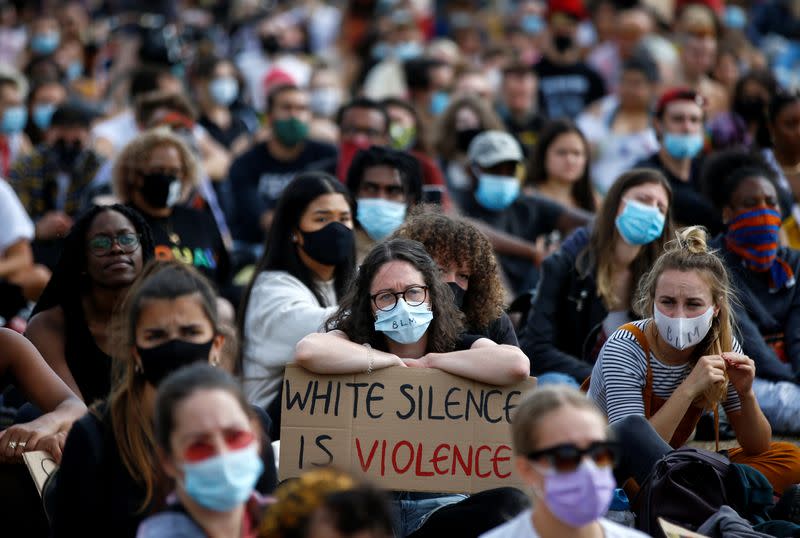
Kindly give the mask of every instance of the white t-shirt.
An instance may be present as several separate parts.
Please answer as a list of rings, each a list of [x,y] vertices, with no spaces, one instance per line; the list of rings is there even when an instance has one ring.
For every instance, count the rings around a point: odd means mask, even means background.
[[[481,535],[480,538],[537,538],[540,536],[536,531],[532,523],[532,512],[530,509],[521,513],[513,519],[494,529]],[[647,535],[637,530],[623,526],[611,521],[602,518],[598,520],[603,528],[605,538],[635,538],[646,537]]]
[[[11,246],[21,240],[33,240],[35,232],[34,225],[25,210],[12,187],[3,179],[0,178],[0,256],[4,255],[5,251]]]

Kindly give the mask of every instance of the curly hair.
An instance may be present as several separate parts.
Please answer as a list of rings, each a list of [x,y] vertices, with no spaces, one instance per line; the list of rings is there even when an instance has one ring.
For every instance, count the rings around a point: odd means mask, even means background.
[[[460,267],[466,265],[469,271],[469,286],[465,294],[462,309],[467,327],[471,331],[479,331],[486,328],[490,323],[499,317],[504,309],[504,293],[494,252],[488,238],[473,225],[465,220],[427,211],[423,207],[414,210],[404,224],[394,232],[393,237],[410,239],[420,242],[435,261],[442,267],[455,265]]]
[[[183,176],[184,194],[189,186],[196,186],[199,182],[199,165],[191,150],[181,138],[171,132],[168,128],[160,127],[145,132],[139,135],[123,148],[114,164],[112,176],[112,185],[115,195],[124,203],[130,203],[134,187],[134,180],[142,165],[148,162],[152,153],[157,147],[172,146],[178,150],[183,168]]]
[[[368,343],[377,350],[388,351],[386,337],[374,329],[375,317],[373,313],[370,288],[377,272],[386,264],[393,261],[406,261],[422,274],[434,316],[426,333],[428,337],[426,352],[448,352],[454,350],[458,336],[463,332],[463,315],[452,301],[452,292],[446,284],[440,280],[438,267],[419,242],[407,239],[393,239],[377,244],[369,253],[360,267],[353,285],[340,302],[338,311],[327,320],[325,326],[326,330],[341,330],[355,343]]]

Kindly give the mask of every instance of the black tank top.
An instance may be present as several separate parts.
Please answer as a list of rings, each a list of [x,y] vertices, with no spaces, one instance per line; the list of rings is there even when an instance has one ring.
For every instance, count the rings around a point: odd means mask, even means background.
[[[94,401],[106,399],[110,391],[111,377],[111,358],[98,347],[93,336],[89,330],[81,303],[77,304],[68,310],[64,305],[65,349],[65,356],[67,364],[74,379],[83,396],[86,406],[91,405]]]

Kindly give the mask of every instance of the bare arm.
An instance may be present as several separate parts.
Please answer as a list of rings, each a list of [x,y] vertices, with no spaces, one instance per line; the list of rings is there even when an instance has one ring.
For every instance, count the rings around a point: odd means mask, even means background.
[[[228,175],[228,171],[232,161],[231,156],[228,151],[209,136],[202,136],[198,138],[198,145],[201,155],[204,169],[212,181],[222,181],[226,179]]]
[[[729,420],[735,431],[737,440],[747,455],[758,455],[769,449],[772,433],[771,427],[759,406],[752,387],[752,383],[755,376],[755,365],[753,360],[740,353],[727,352],[722,354],[731,383],[739,396],[742,408],[738,411],[728,413]]]
[[[538,266],[545,257],[544,251],[538,244],[512,235],[498,230],[479,220],[473,219],[466,219],[472,224],[485,234],[488,238],[494,250],[499,254],[512,256],[531,260],[532,263]]]
[[[444,353],[429,353],[417,360],[407,358],[404,362],[408,366],[434,368],[469,379],[493,385],[505,386],[519,382],[527,378],[530,372],[530,362],[527,356],[517,347],[509,345],[499,345],[487,338],[481,338],[473,343],[471,349]]]
[[[79,399],[83,400],[82,394],[68,366],[64,352],[65,348],[63,310],[58,306],[35,315],[28,324],[25,335],[36,347],[48,365]]]
[[[20,240],[7,248],[4,254],[0,259],[0,278],[9,279],[19,272],[32,267],[34,262],[31,247],[29,241],[25,240]]]
[[[313,333],[306,336],[297,343],[295,357],[295,363],[312,372],[320,374],[342,374],[367,372],[372,361],[372,371],[393,366],[405,366],[402,360],[395,355],[354,343],[342,331],[333,331],[326,333]]]

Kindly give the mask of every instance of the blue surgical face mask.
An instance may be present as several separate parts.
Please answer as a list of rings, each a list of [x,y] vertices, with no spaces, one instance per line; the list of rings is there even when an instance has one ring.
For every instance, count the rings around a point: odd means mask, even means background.
[[[238,81],[233,77],[219,77],[212,80],[209,84],[209,93],[214,102],[221,106],[226,107],[232,104],[237,98],[239,91]]]
[[[650,243],[662,235],[665,223],[665,218],[657,207],[644,204],[633,199],[625,200],[625,206],[622,212],[616,217],[615,224],[623,240],[630,245],[639,246]]]
[[[690,159],[695,157],[703,147],[703,138],[702,134],[687,134],[665,133],[663,139],[663,144],[666,151],[675,159]]]
[[[83,63],[77,60],[70,63],[67,67],[65,74],[66,79],[71,82],[77,79],[82,75],[83,71]]]
[[[540,15],[530,13],[523,16],[521,20],[521,27],[527,34],[532,35],[536,35],[540,33],[544,30],[545,26],[544,21]]]
[[[183,487],[188,495],[196,502],[205,508],[220,512],[229,511],[248,500],[263,470],[263,464],[255,444],[241,449],[223,453],[199,462],[185,463],[181,466],[184,473]]]
[[[431,98],[430,107],[430,111],[432,115],[437,116],[441,115],[448,106],[449,104],[450,98],[449,94],[445,91],[440,90],[440,91],[435,92]]]
[[[747,26],[747,15],[745,11],[742,7],[735,5],[727,5],[724,11],[723,18],[723,22],[726,27],[731,29],[742,30]]]
[[[43,104],[37,105],[32,109],[31,118],[34,124],[41,130],[45,130],[49,128],[53,114],[58,106],[52,103]]]
[[[507,208],[518,198],[520,190],[520,184],[517,178],[513,176],[506,176],[483,173],[478,176],[478,187],[475,193],[476,200],[485,208],[492,211],[501,211]]]
[[[417,306],[409,306],[404,299],[399,298],[394,308],[387,312],[378,310],[376,314],[377,318],[374,324],[375,331],[384,333],[387,337],[400,344],[411,344],[419,341],[425,333],[433,318],[433,314],[429,305],[424,302]]]
[[[50,32],[41,33],[33,35],[30,41],[30,47],[32,51],[39,55],[44,56],[51,54],[58,48],[60,41],[60,32],[52,31]]]
[[[27,111],[23,105],[9,107],[4,111],[0,125],[0,133],[8,135],[20,132],[25,128],[27,121]]]
[[[358,200],[357,219],[360,225],[372,239],[379,241],[385,238],[397,229],[403,222],[406,215],[407,207],[405,203],[386,200],[378,198],[365,198]]]

